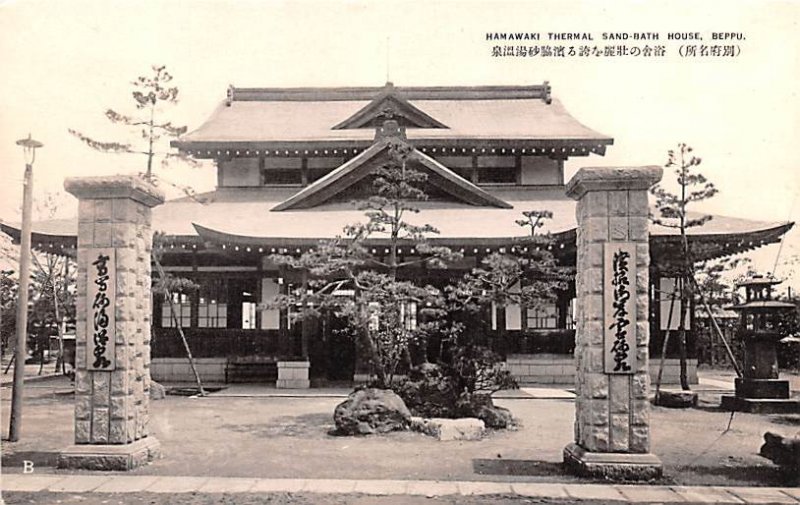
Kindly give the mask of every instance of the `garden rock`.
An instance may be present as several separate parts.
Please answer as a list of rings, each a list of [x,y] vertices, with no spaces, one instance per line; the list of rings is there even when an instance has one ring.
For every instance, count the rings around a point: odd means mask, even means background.
[[[688,408],[696,406],[698,398],[697,393],[692,391],[674,390],[661,390],[655,401],[655,405],[671,408]]]
[[[760,449],[760,455],[770,460],[777,465],[786,470],[794,472],[796,476],[800,470],[800,436],[792,437],[786,437],[776,434],[767,431],[764,435],[765,442]]]
[[[505,408],[492,405],[484,405],[479,408],[476,413],[476,417],[484,422],[484,423],[487,428],[498,429],[504,429],[516,427],[516,423],[510,411]]]
[[[412,418],[411,429],[436,438],[441,441],[462,440],[480,440],[484,433],[485,427],[484,422],[476,418],[471,418],[449,419],[439,418],[425,419],[417,417]]]
[[[334,420],[336,427],[336,435],[362,435],[388,432],[407,429],[411,420],[411,414],[402,399],[392,391],[373,388],[366,388],[351,393],[347,399],[336,407],[334,413]]]
[[[164,386],[156,382],[151,380],[150,385],[149,396],[152,401],[164,399],[166,396],[166,390]]]

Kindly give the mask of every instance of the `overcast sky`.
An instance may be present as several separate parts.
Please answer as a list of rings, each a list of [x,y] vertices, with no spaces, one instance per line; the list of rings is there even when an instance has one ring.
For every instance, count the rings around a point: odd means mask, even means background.
[[[143,158],[95,153],[67,133],[69,127],[101,139],[134,141],[123,128],[109,124],[102,113],[109,107],[132,113],[129,82],[155,64],[165,64],[180,88],[180,103],[163,116],[196,129],[224,97],[227,85],[268,87],[277,86],[382,85],[388,78],[397,85],[537,84],[549,79],[555,94],[575,117],[591,128],[614,137],[615,143],[604,157],[576,158],[567,163],[567,178],[582,166],[664,164],[666,152],[679,141],[690,143],[704,160],[700,170],[720,188],[720,194],[698,210],[766,221],[799,220],[797,146],[800,141],[800,102],[797,91],[800,68],[800,2],[567,2],[561,1],[489,2],[442,1],[390,2],[120,1],[0,1],[0,163],[5,183],[0,188],[0,219],[18,220],[21,198],[22,152],[13,142],[29,133],[44,143],[35,163],[35,195],[61,190],[65,176],[135,173],[144,170]],[[659,32],[660,42],[628,42],[629,46],[666,44],[668,57],[493,58],[487,32],[536,32],[543,38],[525,45],[607,45],[602,32]],[[684,58],[676,54],[681,43],[665,40],[669,32],[701,32],[703,44],[712,45],[711,32],[742,32],[747,39],[735,41],[739,56]],[[163,173],[168,178],[193,183],[197,190],[212,189],[217,178],[212,167],[196,170],[178,169]],[[548,42],[547,32],[589,32],[594,42]],[[780,258],[788,258],[800,251],[800,231],[791,231]],[[778,250],[773,245],[757,254],[759,268],[770,271]],[[67,216],[75,210],[68,196],[59,211]]]

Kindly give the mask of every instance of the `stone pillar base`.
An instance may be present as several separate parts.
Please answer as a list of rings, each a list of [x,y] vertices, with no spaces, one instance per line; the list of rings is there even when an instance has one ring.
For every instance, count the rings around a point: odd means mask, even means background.
[[[90,444],[72,445],[59,454],[58,463],[58,468],[94,470],[129,471],[145,465],[161,456],[160,443],[155,437],[148,437],[129,444],[110,445]]]
[[[790,399],[790,395],[789,380],[771,379],[735,378],[735,388],[736,396],[744,398],[761,399]]]
[[[737,411],[750,413],[767,414],[773,414],[777,413],[788,414],[800,414],[800,400],[794,399],[751,398],[745,398],[733,395],[723,395],[721,398],[721,409],[728,411]]]
[[[563,463],[567,470],[576,475],[586,477],[597,477],[610,480],[650,480],[660,478],[663,470],[661,461],[658,457],[650,453],[611,453],[589,452],[575,443],[570,443],[563,450]]]

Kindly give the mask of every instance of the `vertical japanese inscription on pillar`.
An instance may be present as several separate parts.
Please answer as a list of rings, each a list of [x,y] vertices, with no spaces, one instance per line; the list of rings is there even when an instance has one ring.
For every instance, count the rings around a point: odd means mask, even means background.
[[[636,247],[634,243],[626,242],[609,242],[604,245],[604,293],[603,297],[604,313],[604,371],[608,374],[633,374],[636,369],[636,278]]]
[[[115,369],[115,301],[116,287],[115,264],[115,250],[111,248],[94,248],[89,250],[89,258],[87,272],[87,361],[87,370],[94,370],[111,371]]]

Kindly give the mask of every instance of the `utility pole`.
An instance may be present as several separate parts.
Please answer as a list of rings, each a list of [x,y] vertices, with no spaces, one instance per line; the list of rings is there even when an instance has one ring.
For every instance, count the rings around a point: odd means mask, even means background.
[[[17,303],[16,324],[17,337],[9,431],[9,441],[14,442],[19,441],[21,428],[24,379],[24,372],[26,357],[27,322],[28,312],[28,293],[31,244],[32,189],[33,185],[32,172],[36,149],[44,145],[40,142],[32,139],[29,133],[28,138],[19,140],[15,143],[23,147],[26,163],[23,186],[23,201],[22,222],[20,244],[21,242],[19,273],[19,287]]]

